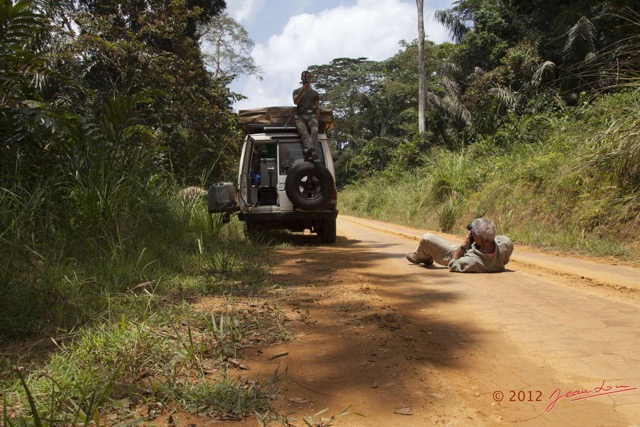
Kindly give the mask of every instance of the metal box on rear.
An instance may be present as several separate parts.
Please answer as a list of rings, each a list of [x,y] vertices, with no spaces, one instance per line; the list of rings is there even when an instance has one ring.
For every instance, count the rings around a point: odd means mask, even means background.
[[[237,210],[237,203],[235,197],[235,191],[233,183],[229,182],[220,182],[212,185],[208,190],[208,209],[210,213],[223,212],[233,210]]]

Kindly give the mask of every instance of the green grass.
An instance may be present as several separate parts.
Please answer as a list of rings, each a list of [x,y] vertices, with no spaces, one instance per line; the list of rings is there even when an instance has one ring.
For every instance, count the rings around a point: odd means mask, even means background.
[[[517,243],[596,256],[616,257],[630,261],[638,261],[636,254],[637,226],[640,221],[640,168],[640,152],[638,142],[640,92],[636,89],[629,92],[606,96],[594,104],[577,107],[561,118],[527,117],[504,129],[494,136],[482,138],[462,151],[446,151],[436,147],[425,154],[422,168],[394,176],[383,175],[369,179],[366,183],[347,186],[339,195],[341,212],[385,220],[422,228],[464,234],[464,225],[477,216],[487,216],[496,222],[500,232],[510,235]]]
[[[70,335],[41,363],[19,360],[16,355],[2,355],[17,364],[29,364],[19,369],[5,369],[4,373],[10,378],[1,382],[5,401],[4,425],[19,425],[20,420],[35,424],[37,419],[68,423],[72,420],[94,420],[98,426],[107,415],[128,421],[137,418],[117,404],[125,398],[132,407],[174,403],[186,410],[207,415],[243,418],[254,413],[266,412],[269,408],[269,396],[276,392],[276,375],[262,383],[233,377],[232,372],[242,348],[287,340],[289,336],[284,325],[286,320],[277,307],[251,302],[239,304],[229,300],[211,312],[195,312],[189,304],[157,309],[142,319],[127,319],[123,315],[119,321],[99,323]],[[146,295],[147,301],[154,296]]]
[[[249,381],[238,379],[232,379],[223,374],[216,382],[200,381],[187,385],[173,396],[175,401],[180,402],[182,406],[194,413],[229,419],[242,420],[250,415],[267,413],[270,408],[268,396],[276,390],[275,382],[276,376],[261,384],[254,381]]]
[[[107,425],[105,416],[128,422],[145,419],[128,407],[175,403],[186,409],[215,415],[241,417],[267,411],[276,377],[264,384],[234,378],[232,361],[248,345],[287,341],[286,320],[278,308],[267,304],[254,304],[259,310],[244,302],[259,298],[271,284],[265,279],[270,260],[265,246],[249,243],[244,237],[238,220],[226,225],[207,213],[205,199],[180,197],[176,188],[151,181],[143,188],[114,187],[110,196],[115,198],[102,211],[88,210],[62,215],[69,206],[50,206],[52,194],[39,187],[32,192],[21,188],[0,191],[3,209],[0,254],[8,261],[0,267],[0,337],[2,341],[0,387],[3,397],[2,424],[9,426],[71,424]],[[205,313],[196,311],[188,302],[210,295],[225,301],[222,307]],[[35,345],[31,350],[11,350],[21,342],[55,342],[54,346]],[[121,399],[128,399],[132,405],[120,406]]]

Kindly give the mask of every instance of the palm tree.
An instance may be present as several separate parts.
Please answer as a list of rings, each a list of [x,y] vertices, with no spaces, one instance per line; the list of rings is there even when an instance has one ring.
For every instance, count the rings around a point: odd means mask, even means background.
[[[418,12],[418,64],[419,86],[418,109],[418,126],[420,135],[424,135],[425,131],[425,97],[426,93],[425,70],[424,45],[424,40],[425,36],[424,29],[423,4],[423,0],[416,0]]]

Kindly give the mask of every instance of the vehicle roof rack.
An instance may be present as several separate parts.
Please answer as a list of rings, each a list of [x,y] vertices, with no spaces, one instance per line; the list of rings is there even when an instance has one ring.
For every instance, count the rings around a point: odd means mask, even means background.
[[[244,129],[249,133],[260,133],[291,132],[295,132],[297,135],[297,130],[296,126],[284,125],[277,125],[254,123],[248,123],[243,125]]]
[[[269,132],[275,129],[274,131],[287,131],[295,129],[295,107],[291,106],[275,106],[271,107],[242,110],[238,111],[238,118],[240,123],[248,133]],[[321,108],[320,115],[319,132],[327,132],[333,127],[333,113],[331,109]]]

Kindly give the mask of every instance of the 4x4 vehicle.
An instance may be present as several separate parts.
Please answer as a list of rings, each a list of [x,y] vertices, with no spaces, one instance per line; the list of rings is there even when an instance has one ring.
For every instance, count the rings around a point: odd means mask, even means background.
[[[323,109],[321,113],[316,151],[318,158],[315,162],[305,161],[300,137],[295,126],[295,107],[270,107],[262,109],[240,110],[238,117],[246,132],[239,164],[237,189],[235,193],[237,200],[230,201],[232,191],[230,183],[216,184],[209,189],[209,212],[227,212],[237,209],[239,219],[245,222],[245,231],[250,235],[265,229],[285,229],[299,232],[308,229],[319,236],[323,243],[334,243],[336,239],[337,197],[334,166],[329,143],[326,134],[333,121],[332,111]]]

